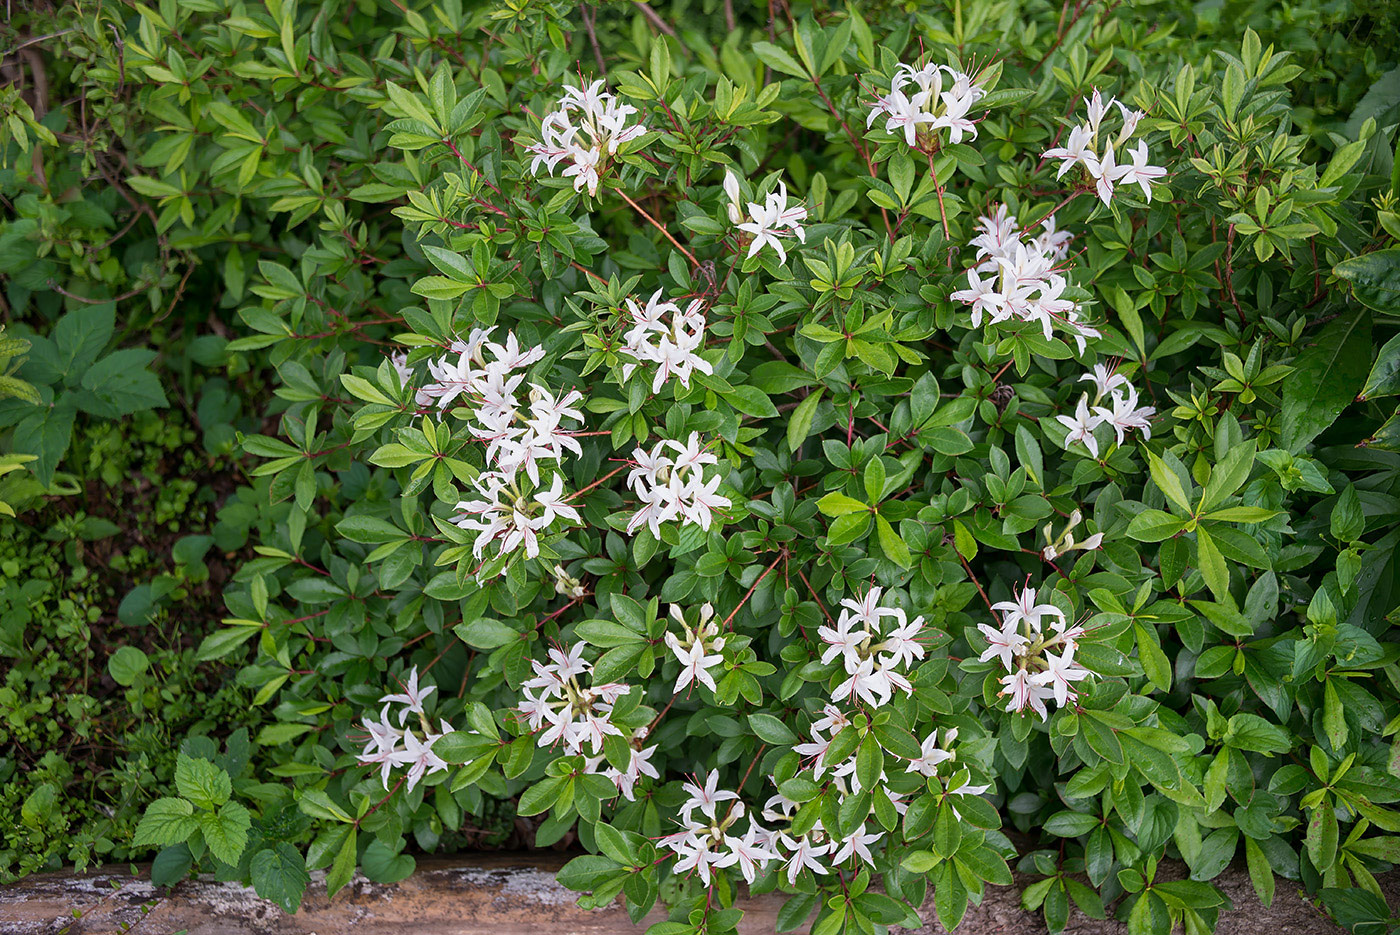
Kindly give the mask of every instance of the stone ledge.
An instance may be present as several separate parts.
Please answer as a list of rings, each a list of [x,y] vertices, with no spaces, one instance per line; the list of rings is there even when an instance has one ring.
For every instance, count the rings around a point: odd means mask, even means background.
[[[529,853],[423,858],[415,875],[398,884],[375,884],[358,875],[332,902],[325,897],[322,873],[317,873],[300,911],[293,917],[241,885],[194,879],[168,889],[154,886],[147,876],[105,869],[82,875],[67,872],[37,875],[0,890],[0,935],[119,935],[134,926],[137,935],[276,935],[400,935],[429,932],[435,935],[638,935],[665,915],[657,910],[635,926],[620,907],[585,912],[574,904],[575,895],[554,882],[553,874],[566,859],[563,855]],[[1265,908],[1258,902],[1243,868],[1231,868],[1215,881],[1232,899],[1236,909],[1223,915],[1216,935],[1335,935],[1342,932],[1302,896],[1296,884],[1279,878],[1273,906]],[[989,887],[981,905],[970,908],[958,935],[1041,935],[1046,929],[1039,915],[1021,910],[1016,887]],[[783,897],[769,894],[744,901],[743,935],[771,935]],[[1113,920],[1092,920],[1074,912],[1066,932],[1070,935],[1122,935],[1127,927]],[[1400,899],[1400,871],[1379,878],[1392,905]],[[912,935],[937,935],[945,930],[932,920]],[[931,904],[922,915],[933,920]]]

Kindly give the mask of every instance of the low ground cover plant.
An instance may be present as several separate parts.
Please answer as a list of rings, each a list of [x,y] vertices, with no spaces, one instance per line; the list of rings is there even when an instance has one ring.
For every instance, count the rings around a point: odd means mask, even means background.
[[[1059,932],[1071,911],[1123,917],[1133,932],[1210,931],[1230,901],[1210,881],[1238,859],[1266,904],[1281,879],[1296,881],[1348,926],[1386,924],[1376,874],[1400,860],[1400,671],[1396,667],[1400,345],[1394,24],[1369,13],[1347,34],[1350,8],[1045,5],[656,7],[511,2],[489,7],[211,2],[70,10],[72,84],[111,130],[159,274],[188,262],[231,312],[205,356],[274,386],[261,421],[234,428],[248,483],[224,508],[244,558],[223,592],[228,614],[195,652],[250,695],[257,724],[196,729],[133,834],[163,883],[208,869],[295,910],[315,869],[334,895],[357,869],[378,882],[405,878],[419,853],[461,846],[512,808],[536,845],[578,849],[559,877],[591,906],[623,898],[634,919],[664,904],[656,935],[734,930],[739,890],[786,893],[779,927],[828,934],[914,925],[927,898],[946,927],[1016,868],[1032,876],[1022,899]],[[49,128],[12,98],[13,151],[41,151]],[[1166,858],[1185,861],[1189,879],[1158,877]]]

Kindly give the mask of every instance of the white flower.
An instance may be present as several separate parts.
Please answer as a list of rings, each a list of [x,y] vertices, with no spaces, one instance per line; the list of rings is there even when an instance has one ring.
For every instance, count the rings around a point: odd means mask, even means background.
[[[541,142],[526,147],[526,152],[534,156],[530,166],[531,173],[537,175],[542,164],[552,175],[559,162],[567,159],[570,163],[564,170],[563,177],[573,177],[575,192],[587,188],[590,195],[596,195],[605,158],[615,155],[619,146],[645,134],[647,129],[641,124],[628,124],[628,119],[638,111],[603,89],[603,80],[597,80],[584,89],[566,86],[557,108],[542,119],[540,132]]]
[[[790,234],[805,243],[805,230],[801,225],[806,219],[808,213],[805,205],[799,204],[789,207],[787,190],[784,183],[779,182],[778,190],[767,195],[763,204],[747,203],[749,221],[735,224],[737,228],[753,236],[747,255],[752,258],[765,246],[771,246],[779,256],[780,263],[786,263],[786,253],[780,238]]]
[[[732,791],[718,789],[719,773],[712,770],[707,776],[703,786],[687,781],[683,783],[683,789],[688,795],[687,800],[683,803],[679,813],[683,822],[690,821],[692,812],[697,808],[710,819],[716,819],[716,810],[720,802],[740,799],[738,794]]]
[[[921,757],[911,760],[905,772],[917,772],[926,777],[930,777],[936,774],[940,765],[953,760],[955,756],[951,751],[940,746],[938,742],[938,733],[935,729],[924,739],[921,745]],[[956,737],[956,730],[948,730],[945,735],[946,742],[950,744]]]
[[[909,622],[901,609],[881,606],[882,589],[874,586],[860,599],[844,598],[835,626],[819,626],[818,635],[827,645],[820,658],[825,665],[840,658],[848,678],[832,690],[832,700],[856,699],[877,707],[891,701],[894,691],[912,692],[912,685],[898,669],[924,657],[925,649],[916,641],[924,622],[921,616]],[[892,619],[896,623],[886,630],[885,619]]]
[[[815,875],[824,875],[830,871],[818,858],[828,854],[832,846],[830,842],[818,844],[813,841],[810,834],[795,840],[785,834],[780,836],[780,841],[791,850],[784,867],[790,885],[794,885],[804,869],[810,869]]]
[[[731,169],[726,169],[725,178],[723,184],[724,191],[728,199],[727,208],[727,214],[731,224],[737,225],[742,222],[744,216],[741,201],[740,184],[738,178]]]
[[[635,466],[629,473],[628,482],[641,505],[629,521],[626,530],[629,535],[646,524],[658,539],[662,524],[679,519],[682,525],[693,524],[709,530],[715,514],[732,505],[729,499],[717,493],[721,480],[717,475],[706,482],[703,472],[706,466],[718,464],[718,458],[701,447],[698,433],[691,433],[687,441],[665,440],[659,442],[649,451],[639,448],[634,450],[632,460]]]
[[[1070,641],[1059,656],[1051,653],[1044,654],[1046,668],[1032,677],[1038,686],[1051,689],[1057,705],[1063,706],[1076,697],[1077,693],[1070,683],[1090,677],[1091,673],[1073,659],[1078,645]]]
[[[976,124],[966,115],[986,93],[971,77],[948,66],[931,64],[918,68],[901,63],[891,81],[890,92],[876,98],[867,119],[867,128],[883,115],[887,132],[903,136],[908,147],[928,149],[937,130],[946,130],[948,143],[959,144],[965,136],[975,139],[977,134]],[[944,77],[952,80],[949,88],[944,90]],[[903,90],[910,85],[914,85],[910,92]]]
[[[399,762],[399,750],[398,746],[405,733],[391,724],[387,705],[382,711],[379,722],[364,717],[361,722],[369,737],[363,751],[357,755],[357,760],[364,765],[380,765],[382,786],[387,790],[389,786],[388,778],[391,772]]]
[[[708,375],[713,373],[712,365],[699,354],[705,343],[705,327],[704,304],[698,299],[691,301],[683,312],[675,303],[662,300],[663,291],[658,289],[642,308],[629,296],[625,303],[634,325],[625,333],[621,352],[632,360],[624,361],[622,371],[624,381],[628,379],[639,364],[648,363],[657,365],[651,392],[658,393],[673,373],[684,387],[689,388],[692,374],[696,371]]]
[[[436,690],[436,686],[427,686],[420,689],[418,682],[418,671],[415,665],[411,670],[407,681],[404,685],[404,692],[399,694],[390,694],[379,698],[380,702],[386,704],[399,703],[406,706],[399,712],[399,722],[401,726],[405,723],[409,713],[424,716],[423,701]]]
[[[420,780],[428,774],[448,769],[449,764],[433,752],[433,743],[439,735],[426,739],[421,739],[411,731],[404,734],[404,749],[399,755],[399,764],[408,766],[407,777],[407,790],[412,791]]]
[[[1015,601],[1003,601],[992,605],[993,611],[1005,611],[1004,626],[1010,628],[1023,621],[1038,631],[1042,629],[1041,622],[1043,617],[1050,616],[1059,618],[1059,627],[1063,628],[1064,612],[1054,605],[1047,603],[1037,603],[1037,588],[1026,588],[1017,594]]]
[[[1035,711],[1044,721],[1048,716],[1045,701],[1054,696],[1053,690],[1037,682],[1029,671],[1021,669],[1003,676],[1000,682],[1004,686],[1002,694],[1008,696],[1007,712],[1023,711],[1028,708]]]
[[[979,656],[979,661],[985,662],[992,658],[998,658],[1004,667],[1011,669],[1013,658],[1023,653],[1028,643],[1028,639],[1013,628],[1009,631],[1004,628],[999,628],[984,624],[978,624],[979,630],[988,641],[988,648]]]
[[[984,315],[994,324],[1014,319],[1039,324],[1045,338],[1050,338],[1056,325],[1071,332],[1079,343],[1093,330],[1077,323],[1078,305],[1063,296],[1069,282],[1056,271],[1056,264],[1067,256],[1071,234],[1056,229],[1053,215],[1044,219],[1039,233],[1017,230],[1017,219],[1002,204],[992,215],[980,217],[977,222],[978,232],[969,243],[978,248],[976,263],[966,271],[968,287],[951,293],[951,300],[972,306],[970,317],[973,327],[981,327]]]
[[[1083,164],[1092,174],[1098,170],[1098,158],[1093,149],[1093,134],[1088,126],[1082,125],[1073,128],[1064,146],[1050,149],[1043,154],[1043,158],[1052,159],[1059,159],[1061,163],[1056,175],[1057,179],[1061,177],[1076,164]]]
[[[862,827],[857,829],[852,835],[844,840],[832,855],[830,859],[833,866],[853,857],[858,858],[860,862],[869,865],[874,863],[874,857],[869,849],[869,845],[876,843],[884,836],[882,832],[868,832]]]
[[[1096,399],[1108,394],[1120,386],[1129,386],[1129,380],[1103,364],[1095,364],[1090,372],[1085,373],[1079,378],[1080,382],[1089,381],[1094,384],[1096,391]]]
[[[740,871],[749,885],[753,884],[759,871],[771,861],[779,859],[779,855],[772,848],[767,835],[757,823],[751,821],[748,831],[743,837],[728,836],[725,840],[735,858]]]
[[[1122,444],[1127,431],[1138,429],[1147,440],[1151,437],[1151,416],[1155,414],[1155,408],[1148,406],[1138,408],[1138,395],[1136,389],[1127,385],[1125,393],[1112,392],[1112,408],[1094,407],[1094,411],[1103,421],[1113,427],[1118,444]]]
[[[1103,420],[1101,416],[1090,413],[1086,398],[1081,395],[1074,416],[1058,415],[1054,418],[1069,430],[1065,442],[1066,447],[1076,441],[1081,442],[1093,457],[1097,458],[1099,453],[1098,444],[1093,432]]]

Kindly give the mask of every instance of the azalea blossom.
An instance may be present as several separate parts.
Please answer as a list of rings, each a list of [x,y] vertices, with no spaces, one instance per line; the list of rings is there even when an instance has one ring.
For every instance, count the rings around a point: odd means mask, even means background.
[[[649,451],[639,448],[634,450],[632,460],[635,466],[629,473],[628,482],[640,504],[625,528],[629,536],[645,524],[659,540],[663,524],[679,520],[681,525],[693,524],[708,531],[715,515],[731,505],[731,500],[717,493],[721,477],[704,480],[704,468],[719,463],[716,456],[700,447],[698,433],[691,433],[685,444],[671,439],[660,441]]]
[[[1078,694],[1074,684],[1090,677],[1092,673],[1075,659],[1078,638],[1084,634],[1083,628],[1069,625],[1062,610],[1052,604],[1038,602],[1036,588],[1025,588],[1015,594],[1014,600],[993,603],[992,610],[1002,614],[998,627],[980,623],[978,629],[989,645],[979,658],[983,663],[996,658],[1007,672],[999,679],[1009,712],[1033,711],[1043,719],[1048,718],[1048,701],[1063,706],[1073,701]]]
[[[671,607],[671,617],[681,625],[685,635],[682,639],[668,629],[664,638],[667,645],[681,664],[682,668],[672,692],[678,694],[694,681],[716,691],[717,687],[713,677],[708,670],[724,660],[720,652],[725,644],[725,639],[719,635],[719,630],[713,619],[713,606],[706,602],[701,608],[698,626],[693,629],[686,622],[681,608],[676,604]]]
[[[562,177],[572,177],[574,190],[581,191],[586,188],[591,196],[596,194],[603,170],[621,145],[641,137],[648,131],[642,124],[627,122],[638,110],[602,88],[604,83],[600,78],[584,88],[566,86],[556,109],[545,116],[541,123],[539,142],[526,147],[526,152],[533,156],[530,172],[537,176],[542,165],[552,175],[560,161],[568,161]]]
[[[1099,453],[1098,443],[1093,432],[1103,421],[1102,416],[1090,412],[1086,396],[1081,396],[1073,416],[1060,414],[1054,418],[1068,430],[1065,441],[1066,447],[1073,443],[1078,442],[1084,445],[1091,455],[1097,458]]]
[[[805,204],[788,205],[789,198],[785,183],[779,182],[777,190],[768,194],[762,204],[747,202],[747,221],[738,211],[733,201],[729,207],[729,216],[735,227],[751,236],[747,257],[753,257],[767,245],[778,254],[780,263],[786,263],[786,251],[782,241],[782,237],[793,236],[805,244],[805,229],[802,225],[808,214]],[[740,220],[734,220],[737,214]]]
[[[582,643],[568,648],[550,647],[547,661],[530,660],[534,676],[522,683],[524,702],[516,709],[524,716],[532,731],[539,731],[537,745],[545,748],[559,743],[567,755],[600,754],[606,735],[626,736],[620,728],[611,722],[612,710],[618,699],[631,691],[625,683],[583,684],[579,677],[591,674],[593,664],[584,658]],[[596,772],[601,759],[589,771]]]
[[[977,126],[969,116],[972,109],[987,93],[972,77],[949,66],[930,63],[918,68],[901,63],[892,78],[889,93],[877,97],[867,118],[867,128],[883,117],[885,131],[902,137],[908,147],[931,151],[938,130],[945,131],[947,143],[956,144],[966,138],[977,139]]]
[[[891,700],[895,691],[912,692],[912,685],[900,670],[925,657],[925,650],[917,638],[924,625],[922,616],[909,621],[902,609],[881,606],[882,588],[872,587],[861,599],[843,599],[840,615],[833,626],[820,626],[817,634],[826,645],[821,658],[826,665],[839,658],[848,677],[832,691],[832,700],[858,700],[875,707],[881,706]]]
[[[1086,337],[1098,337],[1098,331],[1080,321],[1078,304],[1064,295],[1070,284],[1058,266],[1066,259],[1072,235],[1057,228],[1054,214],[1043,218],[1036,230],[1022,230],[1003,204],[990,214],[977,218],[976,233],[968,245],[977,247],[976,262],[964,272],[968,287],[952,291],[950,299],[969,306],[972,327],[981,327],[985,318],[991,325],[1013,320],[1036,323],[1047,340],[1057,329],[1070,335],[1083,350]]]
[[[378,720],[362,717],[361,724],[367,735],[365,745],[356,758],[360,764],[378,766],[383,787],[389,791],[391,773],[402,768],[406,771],[402,780],[410,792],[426,776],[448,769],[448,764],[433,751],[436,741],[454,729],[445,721],[439,721],[438,729],[434,730],[424,708],[424,701],[435,691],[436,686],[420,686],[418,670],[415,666],[410,672],[401,692],[387,694],[379,699],[383,706]],[[397,727],[393,722],[390,707],[399,705]],[[409,715],[416,716],[416,726],[407,726]]]
[[[1150,164],[1146,141],[1139,140],[1132,149],[1127,146],[1145,113],[1131,109],[1111,97],[1106,103],[1096,88],[1087,105],[1086,121],[1072,128],[1063,146],[1053,147],[1043,153],[1043,158],[1060,161],[1057,178],[1063,176],[1076,165],[1082,166],[1084,175],[1093,185],[1101,201],[1106,205],[1111,204],[1118,184],[1139,185],[1147,202],[1152,200],[1152,184],[1166,177],[1166,169]],[[1116,136],[1110,138],[1104,128],[1104,118],[1115,105],[1122,114],[1122,124]],[[1120,161],[1119,153],[1126,153],[1127,162]]]
[[[621,353],[626,356],[622,369],[623,381],[627,380],[638,366],[648,364],[657,367],[652,382],[652,392],[657,394],[674,374],[684,388],[689,388],[692,374],[697,371],[710,376],[713,372],[712,365],[699,354],[705,345],[706,327],[703,302],[698,299],[689,302],[683,312],[677,304],[662,299],[663,293],[659,288],[641,307],[630,297],[624,302],[633,324],[625,334]]]

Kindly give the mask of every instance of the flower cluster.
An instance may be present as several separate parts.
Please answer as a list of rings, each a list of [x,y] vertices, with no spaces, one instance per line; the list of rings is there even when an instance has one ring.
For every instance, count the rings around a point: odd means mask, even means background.
[[[1139,141],[1135,148],[1126,148],[1144,114],[1141,110],[1131,110],[1115,99],[1103,102],[1099,91],[1095,89],[1090,99],[1086,122],[1074,127],[1064,145],[1052,148],[1043,154],[1043,158],[1061,160],[1057,178],[1061,177],[1075,165],[1082,165],[1089,179],[1093,181],[1098,195],[1105,205],[1110,203],[1117,184],[1139,184],[1147,202],[1152,200],[1151,183],[1166,176],[1165,168],[1148,164],[1149,155],[1145,141]],[[1110,140],[1104,132],[1104,140],[1099,141],[1103,118],[1115,104],[1122,113],[1123,121],[1118,135]],[[1120,164],[1114,148],[1126,153],[1130,162]]]
[[[743,206],[739,181],[732,171],[727,170],[723,186],[728,199],[727,211],[730,222],[739,230],[751,236],[747,257],[753,257],[765,246],[770,246],[778,254],[780,263],[786,263],[786,252],[780,237],[795,236],[800,242],[805,243],[805,228],[801,226],[806,220],[808,213],[806,206],[800,203],[789,206],[789,198],[785,183],[779,182],[777,190],[768,194],[762,204],[746,202],[747,215]]]
[[[834,627],[819,627],[819,635],[827,645],[820,659],[827,665],[840,656],[848,678],[832,690],[832,700],[859,700],[874,707],[890,702],[895,688],[912,694],[912,685],[898,669],[925,657],[925,651],[916,638],[923,626],[923,618],[919,616],[910,621],[902,610],[880,606],[881,587],[873,587],[862,599],[843,599],[841,612]],[[887,626],[886,617],[893,623]]]
[[[683,829],[660,839],[661,846],[671,849],[677,856],[674,873],[696,872],[705,886],[709,886],[713,870],[738,865],[746,881],[752,884],[760,871],[779,856],[772,848],[772,835],[751,818],[743,836],[732,830],[744,816],[746,811],[736,792],[718,789],[718,772],[711,772],[704,783],[686,781],[682,786],[688,797],[682,804],[678,820]],[[731,803],[721,811],[720,805],[725,802]]]
[[[1063,611],[1049,603],[1037,604],[1036,588],[1025,588],[1012,600],[993,604],[993,611],[1004,611],[1000,627],[979,623],[979,629],[988,642],[988,647],[980,656],[980,662],[997,658],[1009,673],[1000,679],[1010,712],[1033,710],[1044,720],[1048,716],[1046,702],[1053,699],[1057,705],[1063,706],[1078,696],[1073,684],[1093,674],[1076,661],[1077,639],[1085,632],[1082,627],[1068,625]],[[1042,623],[1049,617],[1049,633]]]
[[[679,519],[682,524],[697,524],[704,530],[710,529],[714,512],[730,506],[732,501],[717,493],[722,478],[717,475],[707,482],[704,477],[704,466],[718,464],[718,459],[700,446],[698,433],[692,432],[685,444],[675,440],[664,440],[656,444],[649,452],[641,448],[634,449],[632,459],[635,464],[628,476],[628,483],[641,504],[626,526],[629,536],[645,524],[659,540],[661,524]]]
[[[889,93],[877,98],[868,116],[867,128],[883,115],[886,119],[885,130],[893,134],[902,132],[907,146],[929,150],[936,130],[947,129],[949,143],[959,144],[965,135],[972,139],[977,137],[977,126],[968,116],[972,107],[987,94],[971,77],[948,66],[929,64],[917,69],[901,62],[892,79]],[[948,89],[944,90],[945,75],[949,82]]]
[[[636,108],[621,102],[614,94],[603,90],[603,80],[597,80],[584,89],[566,86],[556,109],[545,116],[541,124],[541,142],[525,147],[532,156],[531,173],[537,176],[541,165],[546,166],[551,175],[559,162],[567,159],[569,164],[562,173],[563,177],[572,177],[575,192],[587,188],[590,195],[595,195],[606,159],[616,154],[619,146],[646,134],[646,127],[640,124],[628,124],[628,118],[637,113]]]
[[[416,392],[420,405],[434,404],[443,411],[466,404],[469,432],[485,445],[487,469],[471,481],[477,496],[457,502],[456,508],[462,515],[452,521],[460,528],[477,532],[472,553],[480,559],[491,542],[498,543],[502,556],[523,547],[528,558],[539,555],[539,535],[558,519],[579,521],[579,513],[566,503],[561,478],[555,473],[547,489],[541,479],[541,463],[561,461],[565,450],[581,455],[581,447],[564,421],[583,422],[583,412],[575,406],[584,398],[576,389],[559,396],[537,383],[529,383],[528,402],[519,397],[525,369],[544,357],[543,347],[522,348],[512,331],[501,345],[490,340],[495,329],[474,329],[468,338],[453,341],[446,356],[428,363],[432,380]],[[410,377],[405,364],[393,360],[402,377]]]
[[[682,666],[673,690],[676,695],[693,682],[705,685],[712,691],[716,691],[716,684],[708,669],[722,662],[724,657],[720,654],[725,644],[725,639],[719,635],[719,626],[714,620],[713,606],[707,602],[701,608],[698,624],[693,630],[685,620],[682,609],[677,605],[672,605],[670,612],[672,618],[682,627],[684,634],[683,638],[670,631],[665,633],[665,641]]]
[[[633,690],[627,684],[615,682],[584,687],[577,677],[592,673],[592,663],[583,658],[584,645],[578,644],[568,649],[550,648],[547,663],[531,660],[534,677],[524,682],[522,688],[524,700],[517,708],[532,731],[539,731],[537,746],[546,747],[559,743],[566,755],[584,755],[586,772],[600,774],[613,782],[624,797],[631,802],[635,785],[643,775],[654,779],[660,776],[650,760],[657,747],[641,747],[648,733],[645,729],[629,734],[610,721],[617,699]],[[629,737],[630,761],[625,771],[604,765],[603,744],[606,735]]]
[[[1045,339],[1050,339],[1055,325],[1069,332],[1083,353],[1086,338],[1098,338],[1101,332],[1080,320],[1078,304],[1063,295],[1069,283],[1057,270],[1057,264],[1065,259],[1072,235],[1056,229],[1054,215],[1047,216],[1039,225],[1040,231],[1032,236],[1029,231],[1018,228],[1017,218],[1002,204],[992,215],[979,217],[977,224],[978,233],[969,244],[978,248],[976,265],[966,271],[968,288],[951,293],[951,299],[971,306],[971,323],[980,328],[985,312],[991,324],[1013,319],[1040,324]]]
[[[383,787],[388,791],[390,773],[399,768],[406,768],[406,785],[410,792],[425,775],[448,769],[450,765],[433,752],[435,741],[453,730],[446,721],[440,721],[439,730],[434,731],[423,707],[424,700],[435,691],[435,686],[419,687],[416,665],[411,671],[402,693],[384,695],[379,702],[384,705],[378,722],[366,717],[362,719],[362,725],[368,734],[368,739],[357,759],[361,764],[379,765]],[[409,715],[417,715],[422,732],[422,737],[406,726]],[[399,704],[397,725],[393,721],[389,706]]]
[[[875,859],[869,847],[884,838],[884,831],[867,832],[865,824],[861,824],[844,840],[837,839],[828,833],[821,821],[817,821],[803,833],[793,833],[790,829],[774,833],[773,842],[783,862],[783,871],[790,885],[794,885],[804,869],[818,876],[828,874],[831,869],[848,860],[856,864],[874,865]],[[763,818],[771,822],[791,821],[798,806],[780,793],[771,797],[765,805]],[[836,777],[835,785],[843,799],[846,795],[859,793],[860,785],[852,773]],[[899,796],[888,794],[896,809],[902,814],[908,809]],[[882,771],[880,780],[882,787],[886,777]]]
[[[698,299],[691,301],[683,311],[674,302],[662,300],[662,291],[658,289],[641,308],[630,296],[625,301],[633,325],[625,334],[622,352],[633,360],[623,363],[623,379],[627,380],[640,363],[655,364],[657,369],[652,383],[652,392],[657,394],[673,373],[688,390],[692,373],[696,371],[709,375],[713,373],[712,365],[698,354],[705,344],[705,319],[703,302]]]
[[[1093,431],[1103,424],[1112,426],[1119,446],[1123,444],[1127,432],[1137,428],[1146,440],[1151,438],[1151,417],[1157,412],[1153,406],[1139,406],[1138,393],[1126,378],[1102,364],[1096,364],[1093,370],[1083,375],[1080,380],[1093,382],[1096,391],[1091,401],[1087,393],[1080,396],[1074,415],[1057,415],[1056,420],[1067,429],[1065,445],[1081,442],[1093,457],[1098,457],[1099,445]],[[1109,402],[1108,406],[1099,405],[1106,395]]]

